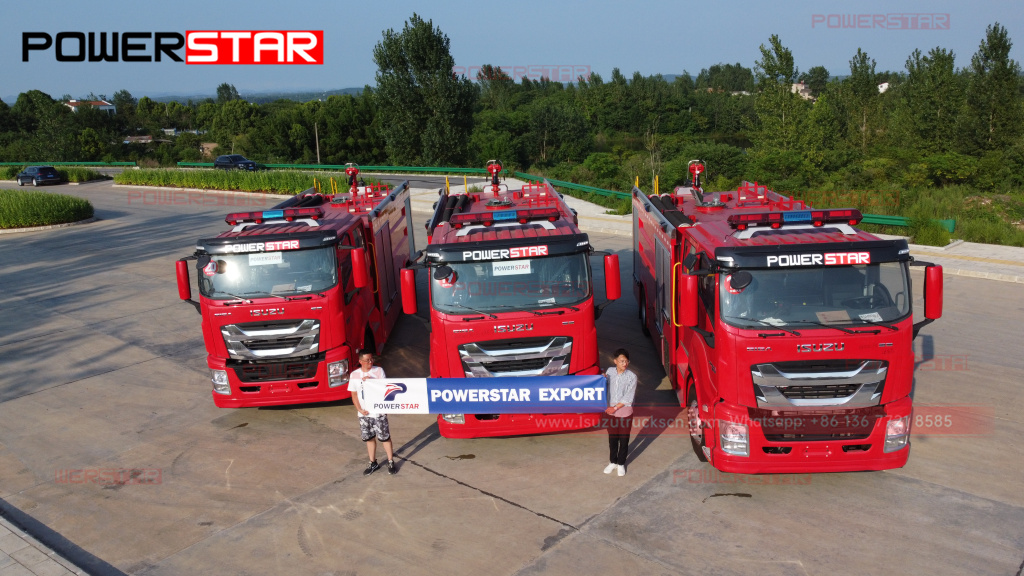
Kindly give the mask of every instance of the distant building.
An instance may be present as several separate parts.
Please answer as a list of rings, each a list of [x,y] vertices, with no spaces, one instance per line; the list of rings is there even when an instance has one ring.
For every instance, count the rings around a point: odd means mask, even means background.
[[[812,94],[810,89],[804,82],[799,82],[791,85],[791,93],[798,94],[802,98],[806,100],[815,100]]]
[[[112,104],[104,100],[98,100],[85,102],[72,99],[65,103],[73,112],[77,112],[80,105],[89,105],[107,113],[111,115],[116,114],[116,107]]]
[[[131,136],[125,137],[123,142],[126,144],[149,144],[153,142],[153,137],[148,135],[143,136]]]

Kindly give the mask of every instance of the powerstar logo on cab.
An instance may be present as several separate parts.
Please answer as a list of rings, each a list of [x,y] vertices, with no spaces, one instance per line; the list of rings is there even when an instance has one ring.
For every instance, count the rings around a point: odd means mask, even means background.
[[[88,32],[62,31],[52,35],[47,32],[22,32],[22,62],[29,62],[31,57],[39,58],[49,53],[59,62],[153,62],[171,61],[200,65],[323,65],[323,30],[241,30],[219,31],[203,30],[180,32]]]
[[[225,245],[224,249],[229,252],[251,252],[274,251],[299,249],[300,245],[298,240],[288,240],[286,241],[277,241],[261,242],[242,244],[233,244]]]
[[[500,249],[465,251],[463,253],[463,260],[487,260],[510,259],[544,256],[548,255],[548,245],[534,246],[518,247],[506,249]]]
[[[845,252],[843,253],[809,254],[802,254],[767,256],[767,266],[806,266],[839,265],[870,264],[870,252]]]

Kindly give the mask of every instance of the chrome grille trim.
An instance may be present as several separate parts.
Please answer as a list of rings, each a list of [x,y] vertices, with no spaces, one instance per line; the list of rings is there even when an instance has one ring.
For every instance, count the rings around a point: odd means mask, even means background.
[[[865,360],[853,369],[847,370],[805,372],[785,371],[770,363],[753,365],[751,371],[757,407],[776,410],[815,409],[824,407],[863,408],[879,405],[887,373],[888,363],[884,361]],[[857,389],[848,396],[825,398],[786,398],[785,389],[799,387],[815,387],[824,392],[827,387],[839,387],[857,385]]]
[[[487,342],[460,344],[458,349],[466,377],[529,376],[561,376],[569,373],[572,344],[571,337],[553,337],[546,344],[521,348],[487,349]],[[550,359],[541,369],[501,372],[491,372],[487,365],[492,363],[534,359],[545,358]]]
[[[269,327],[265,324],[243,324],[222,326],[221,330],[230,358],[242,360],[289,358],[307,356],[318,352],[320,324],[318,320],[307,319],[286,323],[276,323]],[[258,345],[259,349],[250,349],[250,344],[254,346]],[[275,343],[281,344],[275,348]]]

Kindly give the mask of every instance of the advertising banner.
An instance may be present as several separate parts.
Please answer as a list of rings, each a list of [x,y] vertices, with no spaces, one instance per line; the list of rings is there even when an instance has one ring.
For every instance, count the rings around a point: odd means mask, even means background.
[[[392,378],[376,380],[365,380],[359,402],[370,411],[393,414],[474,414],[589,413],[602,412],[607,406],[606,381],[603,375],[581,376],[474,378]]]

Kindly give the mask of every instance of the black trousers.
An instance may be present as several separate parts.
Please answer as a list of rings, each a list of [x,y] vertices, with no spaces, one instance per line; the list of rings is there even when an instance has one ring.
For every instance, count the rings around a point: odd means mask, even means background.
[[[632,425],[632,417],[618,417],[605,415],[604,424],[608,431],[609,437],[609,462],[619,465],[625,465],[626,461],[629,442],[629,438]]]

